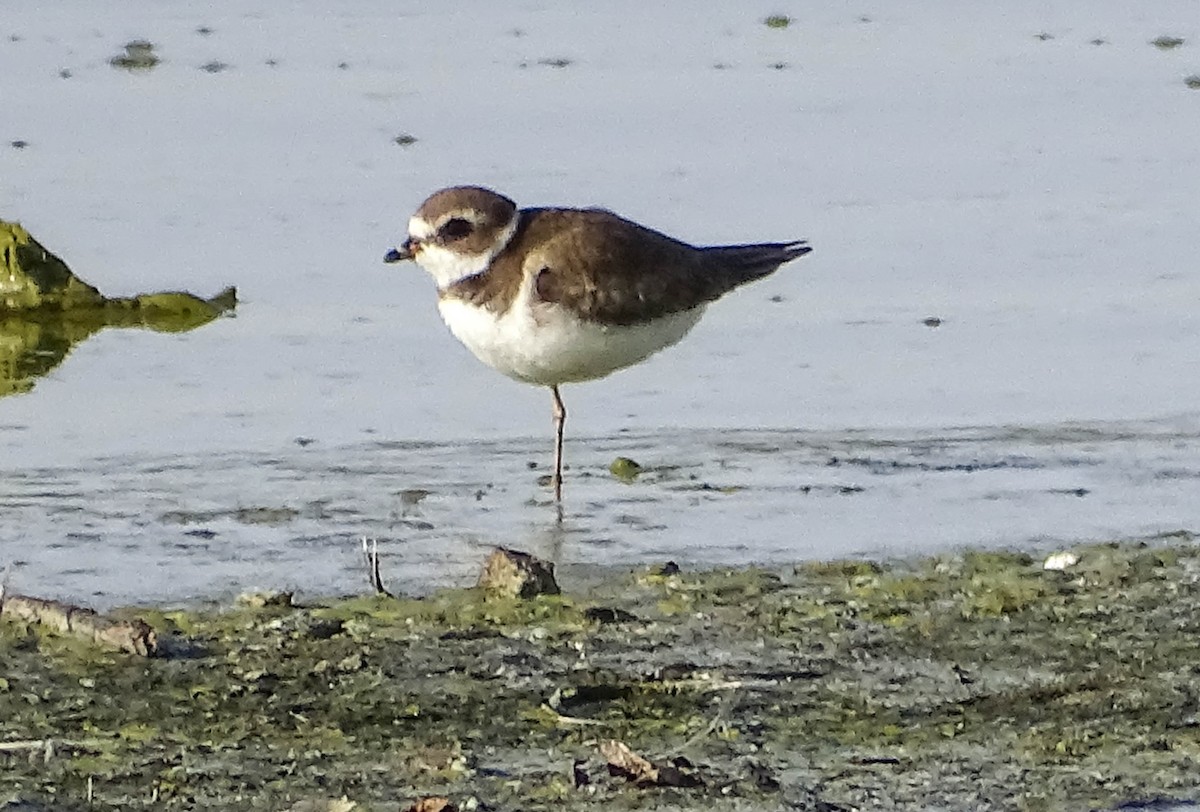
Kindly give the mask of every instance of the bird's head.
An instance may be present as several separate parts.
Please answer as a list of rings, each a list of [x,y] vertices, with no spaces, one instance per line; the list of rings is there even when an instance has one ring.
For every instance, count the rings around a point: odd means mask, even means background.
[[[508,198],[486,188],[471,186],[459,186],[439,190],[426,199],[409,220],[407,238],[397,247],[386,253],[385,262],[415,261],[435,279],[440,290],[462,279],[484,271],[493,258],[503,250],[515,232],[518,218],[517,205]]]

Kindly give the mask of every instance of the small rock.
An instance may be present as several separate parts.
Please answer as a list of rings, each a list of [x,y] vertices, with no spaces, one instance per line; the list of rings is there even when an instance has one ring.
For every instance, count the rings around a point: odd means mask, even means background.
[[[555,579],[553,565],[524,552],[498,547],[486,560],[477,585],[492,594],[527,599],[542,594],[557,594],[561,591]]]
[[[1043,569],[1047,571],[1064,571],[1078,564],[1080,558],[1078,554],[1070,551],[1062,551],[1052,554],[1046,558],[1043,564]]]
[[[590,607],[584,611],[585,618],[589,620],[603,625],[617,623],[630,622],[638,620],[637,616],[625,610],[613,607]]]
[[[249,592],[239,595],[236,600],[239,605],[251,608],[280,607],[288,607],[292,605],[293,593],[285,591],[266,591],[264,592]]]
[[[576,789],[589,785],[591,781],[587,771],[587,759],[576,759],[573,764],[573,777],[574,785]]]

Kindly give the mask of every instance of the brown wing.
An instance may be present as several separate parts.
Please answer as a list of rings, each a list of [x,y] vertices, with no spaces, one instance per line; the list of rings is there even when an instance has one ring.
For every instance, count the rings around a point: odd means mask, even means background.
[[[525,272],[535,274],[535,292],[541,300],[570,307],[586,319],[621,324],[641,323],[665,314],[688,310],[715,299],[735,286],[763,274],[757,270],[750,276],[751,263],[734,261],[731,252],[742,249],[699,249],[601,210],[547,210],[536,215],[527,232],[531,238],[541,232],[546,239],[533,241],[525,262]],[[784,260],[772,255],[771,271]]]
[[[542,301],[569,307],[585,319],[625,325],[645,322],[666,314],[685,311],[714,300],[733,288],[774,271],[780,264],[810,251],[803,243],[746,245],[697,248],[603,210],[529,209],[521,211],[521,223],[506,249],[494,258],[487,272],[459,281],[443,292],[501,312],[509,306],[526,276],[533,276],[534,294]]]
[[[485,272],[461,279],[440,293],[503,313],[512,303],[528,275],[533,277],[535,296],[542,301],[572,307],[585,318],[626,324],[640,322],[661,314],[667,290],[686,286],[687,280],[701,276],[695,271],[696,249],[602,210],[552,209],[522,209],[518,226],[507,247],[494,258]],[[686,303],[675,309],[687,309],[698,303],[693,294]]]

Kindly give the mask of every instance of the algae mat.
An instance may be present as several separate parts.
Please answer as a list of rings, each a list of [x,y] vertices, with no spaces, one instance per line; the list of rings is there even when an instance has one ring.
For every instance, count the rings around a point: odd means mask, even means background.
[[[787,572],[749,569],[694,573],[646,570],[565,586],[567,595],[516,603],[489,601],[473,590],[446,591],[423,600],[362,598],[298,607],[285,600],[243,603],[223,611],[140,612],[157,628],[165,656],[149,659],[102,651],[14,623],[0,624],[1,797],[13,796],[32,809],[286,809],[305,801],[344,797],[363,810],[403,808],[419,796],[446,795],[461,809],[1092,809],[1139,799],[1193,798],[1200,794],[1197,647],[1200,636],[1200,554],[1186,537],[1148,544],[1111,544],[1078,549],[1079,561],[1058,572],[1020,554],[966,553],[891,565],[852,561],[801,565]],[[689,787],[642,786],[608,773],[599,749],[613,741],[700,779]]]
[[[236,289],[231,286],[208,300],[189,293],[172,291],[117,298],[107,297],[75,275],[61,259],[44,248],[20,224],[0,220],[0,396],[28,393],[34,387],[35,381],[57,367],[75,346],[105,327],[133,327],[171,333],[188,332],[236,309]]]

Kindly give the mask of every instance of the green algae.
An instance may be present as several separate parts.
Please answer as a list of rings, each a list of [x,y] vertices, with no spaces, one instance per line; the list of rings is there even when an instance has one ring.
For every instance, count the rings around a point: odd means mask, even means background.
[[[123,53],[117,55],[110,58],[109,62],[113,67],[131,72],[143,72],[151,70],[161,62],[160,57],[154,51],[155,47],[152,42],[142,39],[137,39],[126,43],[123,47]]]
[[[0,220],[0,313],[45,309],[64,310],[101,307],[105,299],[97,289],[83,282],[74,275],[63,261],[45,249],[20,225]]]
[[[613,460],[608,469],[612,475],[623,482],[632,483],[644,470],[642,466],[632,459],[625,457],[618,457]]]
[[[81,805],[91,779],[94,808],[282,809],[303,799],[347,796],[362,809],[395,809],[399,800],[437,794],[498,809],[745,808],[1014,809],[1108,808],[1136,798],[1193,797],[1200,789],[1195,661],[1200,618],[1200,552],[1186,538],[1076,548],[1077,565],[1054,572],[1027,554],[967,552],[908,562],[835,561],[800,565],[787,572],[750,569],[680,572],[672,568],[614,574],[533,601],[496,600],[475,589],[442,591],[425,599],[361,597],[296,607],[286,595],[242,601],[225,610],[144,610],[137,613],[157,629],[165,656],[148,660],[105,651],[16,623],[0,623],[2,741],[57,742],[48,750],[0,751],[0,795]],[[596,745],[612,737],[659,763],[685,757],[704,782],[701,786],[645,788],[606,775]],[[575,789],[574,769],[591,776],[589,789]]]
[[[106,327],[147,329],[158,332],[179,333],[195,329],[236,308],[236,291],[232,287],[207,300],[185,292],[161,292],[121,298],[106,297],[74,274],[64,261],[44,248],[19,224],[0,220],[0,396],[31,391],[37,379],[55,368],[77,344]]]

